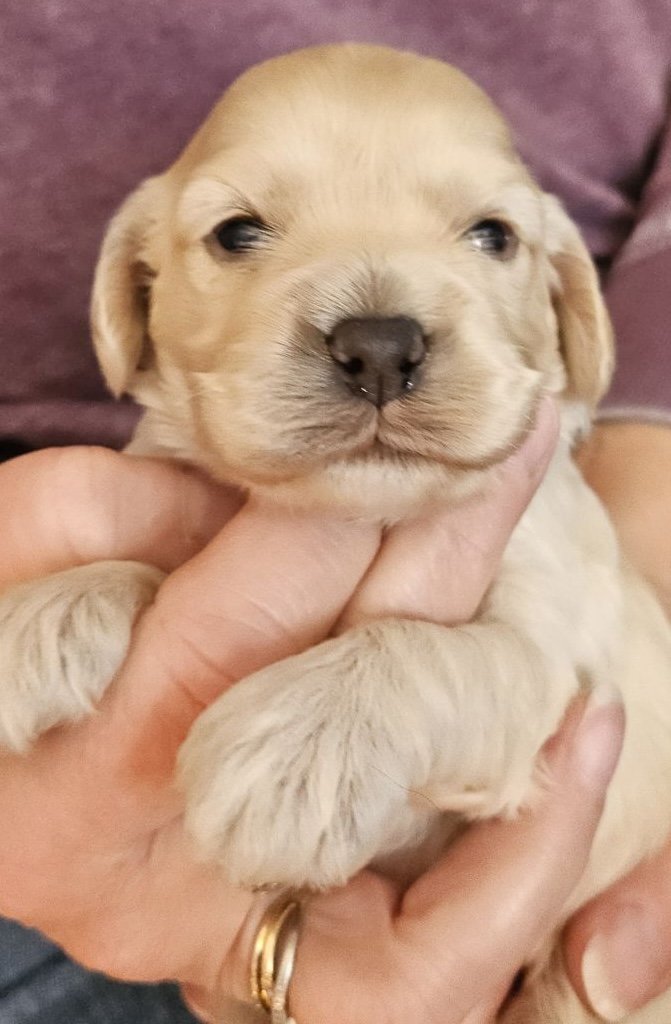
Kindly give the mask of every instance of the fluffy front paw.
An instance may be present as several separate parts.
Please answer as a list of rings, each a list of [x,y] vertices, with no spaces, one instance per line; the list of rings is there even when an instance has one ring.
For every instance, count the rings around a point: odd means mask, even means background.
[[[159,570],[136,562],[109,561],[75,568],[10,587],[0,595],[0,746],[19,752],[24,750],[43,732],[60,723],[79,719],[89,712],[117,671],[127,652],[132,625],[140,608],[151,601],[163,577]]]
[[[255,674],[231,689],[197,720],[179,755],[179,778],[186,795],[186,822],[203,856],[221,864],[232,881],[251,887],[269,885],[322,888],[342,884],[376,855],[390,822],[407,801],[407,781],[400,750],[379,720],[380,680],[371,681],[360,661],[343,659],[342,637]]]

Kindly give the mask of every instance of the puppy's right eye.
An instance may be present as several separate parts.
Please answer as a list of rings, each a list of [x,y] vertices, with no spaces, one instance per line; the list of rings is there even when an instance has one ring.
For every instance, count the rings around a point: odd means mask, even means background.
[[[500,220],[492,218],[486,218],[476,223],[466,232],[466,236],[475,249],[489,256],[502,260],[508,260],[515,254],[518,243],[517,237],[509,226]]]
[[[239,216],[225,221],[218,225],[213,232],[213,236],[219,246],[227,252],[234,253],[248,252],[259,248],[268,235],[268,227],[256,218]]]

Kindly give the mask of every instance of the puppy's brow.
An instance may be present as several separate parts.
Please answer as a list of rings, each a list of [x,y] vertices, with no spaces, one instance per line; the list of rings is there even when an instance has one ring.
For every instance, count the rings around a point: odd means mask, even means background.
[[[538,191],[529,185],[516,179],[501,187],[497,199],[498,208],[509,216],[525,233],[529,241],[535,241],[539,239],[542,231],[542,206]]]
[[[497,181],[488,185],[483,181],[460,175],[451,174],[445,181],[425,183],[422,187],[422,194],[431,207],[440,214],[442,221],[458,231],[464,231],[476,220],[491,216],[502,217],[516,226],[528,241],[533,242],[541,235],[541,212],[538,194],[528,185],[516,178]]]
[[[253,214],[249,200],[234,186],[221,179],[210,177],[201,177],[192,180],[185,188],[178,202],[176,213],[176,220],[179,232],[186,236],[201,236],[209,232],[217,222],[234,212]]]

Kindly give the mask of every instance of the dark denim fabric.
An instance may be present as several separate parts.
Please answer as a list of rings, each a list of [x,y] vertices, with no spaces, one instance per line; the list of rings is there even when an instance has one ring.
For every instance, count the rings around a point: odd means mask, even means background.
[[[119,984],[97,974],[92,974],[68,960],[62,952],[34,932],[24,929],[12,922],[0,920],[0,1024],[195,1024],[194,1019],[184,1007],[175,988],[169,985],[153,986]]]

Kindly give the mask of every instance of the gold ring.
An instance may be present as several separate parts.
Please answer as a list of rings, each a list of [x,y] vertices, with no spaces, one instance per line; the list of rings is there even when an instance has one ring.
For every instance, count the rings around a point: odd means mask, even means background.
[[[258,928],[253,946],[250,976],[250,987],[253,1002],[268,1013],[272,1024],[295,1024],[289,1016],[288,1007],[288,991],[293,972],[300,922],[301,904],[295,897],[285,895],[274,902],[268,907]]]

